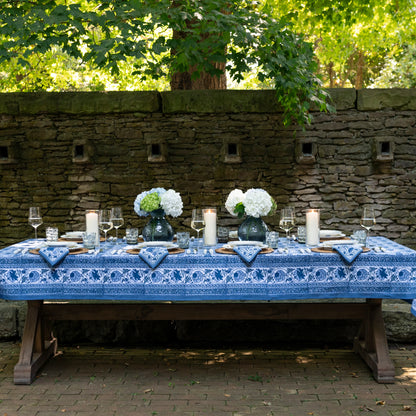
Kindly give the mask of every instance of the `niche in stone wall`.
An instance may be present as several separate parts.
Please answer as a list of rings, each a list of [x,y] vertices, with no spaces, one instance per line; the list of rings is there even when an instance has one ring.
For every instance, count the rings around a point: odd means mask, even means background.
[[[296,159],[298,163],[305,164],[311,164],[316,162],[317,147],[316,138],[298,138],[296,142],[295,150],[296,154]]]
[[[17,162],[16,157],[18,153],[16,144],[8,140],[6,141],[0,141],[0,164],[6,164],[15,163]]]
[[[382,138],[375,138],[373,141],[373,157],[375,161],[380,162],[391,162],[394,158],[394,142],[392,138],[380,137]]]
[[[148,161],[151,163],[162,163],[167,161],[167,146],[165,142],[156,141],[152,141],[148,143],[147,144],[147,149]]]
[[[223,142],[223,149],[222,151],[225,163],[241,163],[242,161],[241,150],[241,144],[239,140],[235,139],[231,139]]]
[[[91,145],[89,144],[87,140],[83,139],[79,139],[79,140],[74,141],[72,149],[72,159],[74,163],[85,163],[89,161],[92,153]]]

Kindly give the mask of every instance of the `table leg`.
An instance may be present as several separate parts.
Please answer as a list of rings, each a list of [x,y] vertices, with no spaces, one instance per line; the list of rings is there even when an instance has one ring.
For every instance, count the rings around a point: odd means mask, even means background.
[[[378,383],[394,383],[395,369],[390,357],[382,312],[382,303],[381,299],[367,299],[368,310],[367,315],[363,321],[359,332],[354,341],[354,351],[360,355],[373,372],[374,377]]]
[[[45,323],[42,317],[42,309],[43,301],[28,301],[28,307],[19,360],[14,369],[14,384],[31,384],[36,375],[37,371],[42,367],[49,358],[55,354],[57,345],[57,340],[53,337],[51,333],[47,333]]]

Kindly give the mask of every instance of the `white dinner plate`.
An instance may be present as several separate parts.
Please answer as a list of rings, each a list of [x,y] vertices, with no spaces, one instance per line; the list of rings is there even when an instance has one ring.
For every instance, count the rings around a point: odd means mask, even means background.
[[[169,248],[177,248],[178,246],[178,245],[171,242],[163,241],[155,241],[151,242],[144,242],[137,245],[136,248],[155,247],[159,246]]]
[[[344,235],[341,231],[335,230],[321,230],[320,233],[320,238],[336,238],[345,237],[345,233]]]
[[[84,233],[83,231],[74,231],[72,232],[66,232],[65,234],[61,235],[61,238],[70,239],[81,239]]]
[[[55,247],[62,246],[70,248],[74,248],[79,246],[80,247],[77,243],[73,242],[55,241],[53,242],[46,242],[46,245],[51,247]]]
[[[260,241],[230,241],[226,244],[231,247],[240,246],[246,246],[250,245],[259,246],[264,246],[264,243]]]

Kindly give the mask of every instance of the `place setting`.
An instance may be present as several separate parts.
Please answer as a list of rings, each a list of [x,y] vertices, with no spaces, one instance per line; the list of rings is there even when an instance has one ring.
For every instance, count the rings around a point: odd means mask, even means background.
[[[125,249],[126,253],[131,254],[139,254],[143,249],[152,248],[165,248],[168,252],[168,254],[178,254],[183,253],[186,251],[182,248],[181,248],[176,244],[172,242],[164,241],[152,241],[148,242],[145,242],[139,243],[133,247]]]
[[[308,220],[308,212],[306,218],[306,243],[308,246],[308,230],[309,232],[309,244],[312,237],[314,247],[310,251],[317,253],[337,253],[346,263],[350,265],[363,253],[367,253],[371,251],[372,247],[367,247],[369,231],[376,224],[374,209],[370,207],[364,207],[360,221],[360,225],[366,230],[357,230],[348,238],[343,232],[336,230],[319,230],[319,210],[314,210],[314,216]]]

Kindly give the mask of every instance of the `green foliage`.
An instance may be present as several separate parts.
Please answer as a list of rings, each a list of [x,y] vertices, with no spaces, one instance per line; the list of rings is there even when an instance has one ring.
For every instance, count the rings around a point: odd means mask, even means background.
[[[242,202],[240,202],[235,206],[234,211],[234,213],[237,214],[238,218],[243,218],[245,214],[245,211],[244,206]]]
[[[388,85],[389,87],[396,88],[416,88],[416,43],[412,45],[405,45],[401,53],[396,56],[386,60],[386,62],[379,76],[375,80],[371,86],[375,88],[383,88]]]
[[[331,2],[324,0],[264,0],[264,9],[277,18],[285,18],[293,23],[295,31],[305,34],[306,38],[314,44],[320,72],[324,80],[324,85],[332,87],[349,87],[353,86],[360,88],[373,85],[385,65],[392,61],[400,62],[399,57],[403,48],[407,45],[416,45],[416,22],[415,18],[416,6],[414,0],[342,0],[335,2]],[[389,87],[388,83],[383,87]]]
[[[303,125],[310,120],[309,110],[312,103],[322,110],[327,108],[326,95],[316,74],[317,65],[313,58],[313,48],[282,19],[278,21],[261,11],[257,1],[217,0],[172,1],[165,0],[93,1],[59,0],[19,1],[0,1],[0,44],[1,88],[12,88],[14,78],[21,89],[30,90],[54,88],[64,90],[75,88],[73,78],[77,73],[81,79],[80,85],[86,88],[107,89],[109,85],[119,89],[126,86],[120,79],[137,80],[144,85],[161,85],[165,90],[167,80],[175,73],[191,71],[193,78],[198,78],[203,72],[218,77],[222,72],[215,63],[223,62],[232,82],[241,82],[246,74],[258,69],[257,76],[262,85],[274,87],[285,114],[284,121],[288,123],[294,120]],[[59,67],[67,67],[68,79],[56,79],[55,72],[50,70],[54,59]],[[95,78],[90,75],[98,68]],[[49,65],[43,65],[45,57]]]

